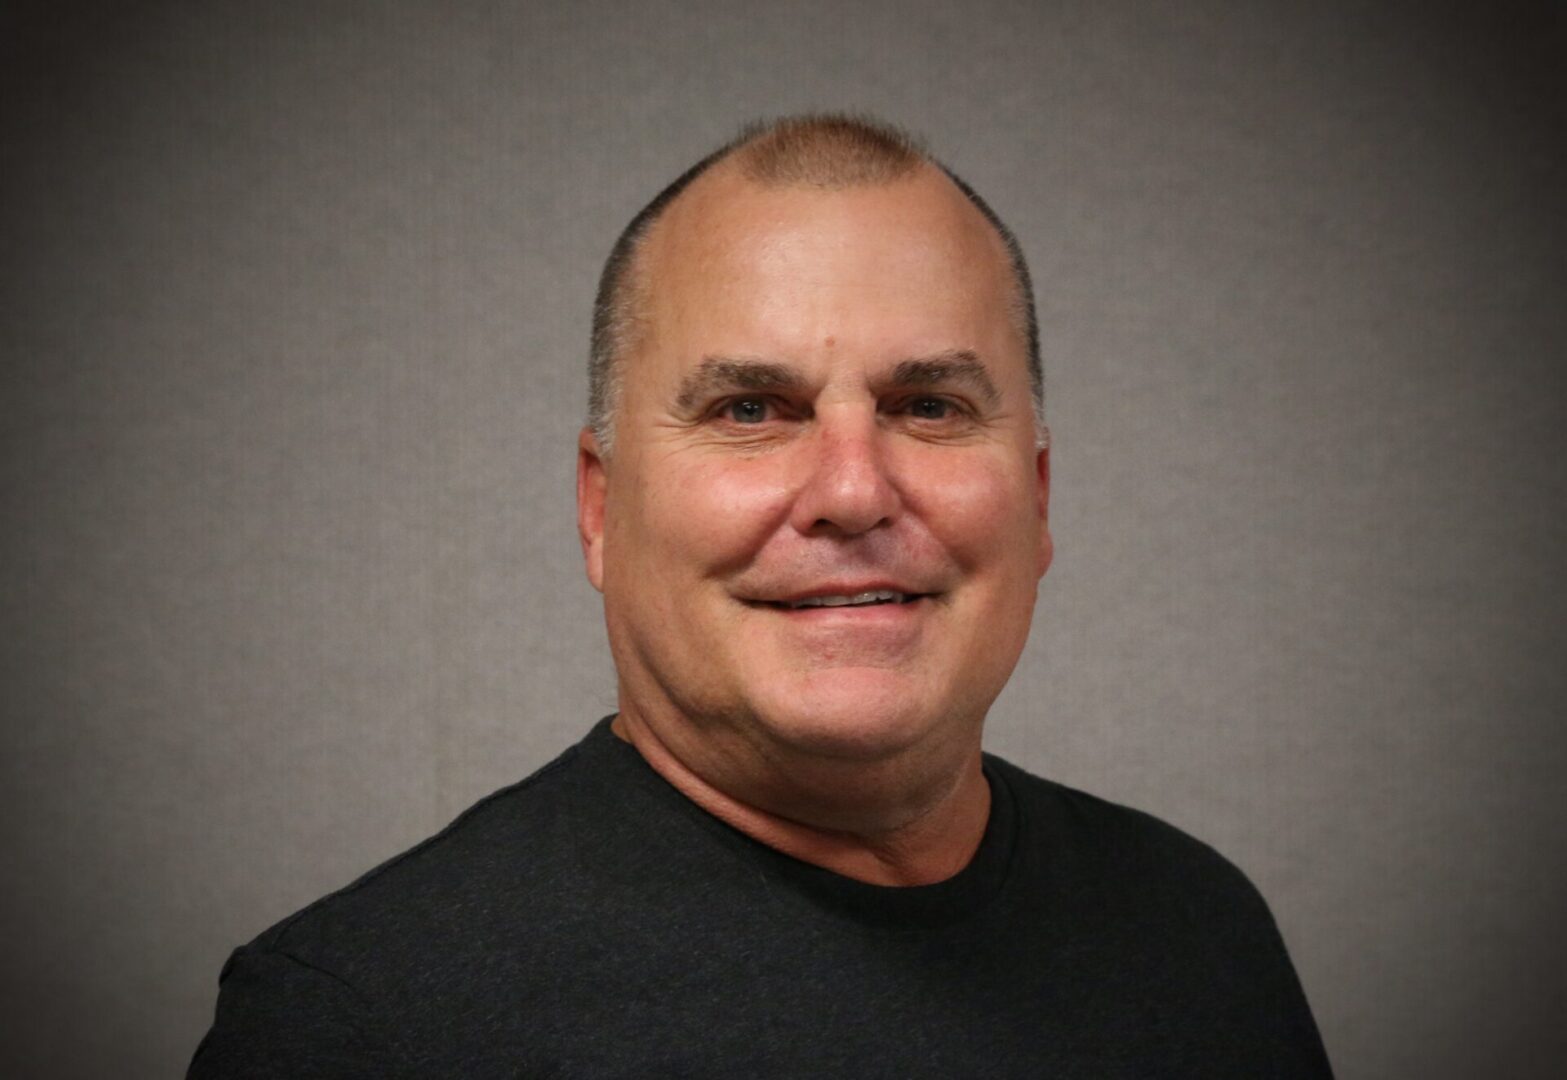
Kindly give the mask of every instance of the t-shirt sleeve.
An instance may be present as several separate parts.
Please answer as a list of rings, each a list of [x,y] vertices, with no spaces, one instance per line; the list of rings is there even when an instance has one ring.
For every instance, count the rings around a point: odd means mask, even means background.
[[[1193,969],[1200,973],[1215,1024],[1212,1033],[1233,1058],[1233,1071],[1223,1074],[1307,1080],[1331,1080],[1333,1074],[1316,1023],[1274,917],[1253,883],[1237,868],[1213,852],[1216,867],[1198,920],[1211,928],[1200,958],[1192,958]]]
[[[1257,1048],[1259,1061],[1273,1058],[1275,1071],[1261,1075],[1302,1078],[1306,1080],[1331,1080],[1333,1074],[1321,1036],[1297,973],[1291,961],[1276,923],[1261,896],[1252,888],[1258,921],[1254,939],[1259,939],[1255,975],[1250,985],[1250,997],[1241,997],[1245,987],[1235,987],[1238,1000],[1248,1000],[1261,1014],[1256,1025],[1260,1044]]]
[[[295,1078],[311,1080],[388,1076],[391,1072],[379,1051],[370,1009],[361,994],[339,976],[283,951],[252,946],[237,950],[223,967],[214,1023],[198,1048],[187,1074],[188,1080],[211,1078]]]

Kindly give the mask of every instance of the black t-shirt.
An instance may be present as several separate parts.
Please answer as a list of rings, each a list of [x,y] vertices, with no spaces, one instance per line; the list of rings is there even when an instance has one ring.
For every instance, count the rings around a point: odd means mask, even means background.
[[[993,812],[976,856],[960,874],[939,884],[902,888],[867,885],[782,855],[718,821],[670,787],[605,722],[539,773],[480,802],[441,833],[274,927],[232,955],[223,972],[215,1022],[192,1062],[191,1077],[1095,1077],[1321,1077],[1331,1075],[1314,1022],[1266,905],[1242,874],[1211,849],[1156,819],[1038,778],[987,755]]]

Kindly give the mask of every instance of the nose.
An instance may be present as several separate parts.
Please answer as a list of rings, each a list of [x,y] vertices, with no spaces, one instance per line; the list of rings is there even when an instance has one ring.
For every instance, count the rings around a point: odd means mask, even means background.
[[[893,520],[900,508],[900,494],[890,472],[882,435],[873,415],[833,415],[824,410],[817,416],[817,429],[803,447],[803,479],[792,508],[791,519],[796,530],[807,535],[837,534],[851,536],[865,533]]]

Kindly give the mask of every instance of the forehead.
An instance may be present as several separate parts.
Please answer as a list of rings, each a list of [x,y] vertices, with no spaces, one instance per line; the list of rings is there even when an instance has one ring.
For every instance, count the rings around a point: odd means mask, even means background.
[[[791,360],[807,342],[831,340],[868,361],[878,352],[917,354],[967,348],[999,362],[1010,355],[1022,370],[1024,345],[1016,327],[1013,278],[1005,247],[993,228],[942,172],[929,167],[893,183],[824,189],[802,186],[763,186],[747,181],[736,167],[720,165],[697,181],[674,202],[647,238],[639,260],[643,338],[640,362],[697,364],[703,350],[772,355]]]

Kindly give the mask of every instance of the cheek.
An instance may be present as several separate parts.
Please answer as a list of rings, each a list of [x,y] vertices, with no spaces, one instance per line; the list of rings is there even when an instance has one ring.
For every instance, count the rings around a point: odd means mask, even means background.
[[[909,475],[915,478],[907,488],[907,499],[916,509],[920,518],[952,556],[969,568],[1011,558],[1031,566],[1039,525],[1035,492],[1010,461],[938,459],[914,463]]]
[[[726,572],[747,563],[788,515],[789,487],[772,461],[761,460],[740,462],[722,461],[665,462],[635,486],[632,494],[640,527],[629,531],[626,539],[634,546],[632,557],[641,563],[644,571],[665,572],[679,565],[700,574]]]

